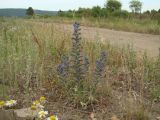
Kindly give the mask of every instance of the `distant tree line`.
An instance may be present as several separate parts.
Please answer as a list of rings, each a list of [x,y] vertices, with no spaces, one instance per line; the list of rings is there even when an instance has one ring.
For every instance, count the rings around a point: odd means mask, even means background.
[[[63,11],[59,10],[58,13],[59,16],[72,17],[105,17],[103,18],[112,17],[116,17],[129,18],[133,17],[144,18],[149,17],[155,19],[160,19],[160,8],[158,11],[154,10],[149,11],[149,10],[146,11],[142,13],[141,11],[142,9],[142,2],[141,2],[138,0],[132,0],[129,2],[129,6],[132,12],[129,12],[125,10],[120,9],[122,8],[122,3],[120,1],[116,0],[107,0],[104,6],[105,7],[95,6],[91,8],[80,8],[77,10],[73,10]]]
[[[142,19],[145,18],[158,19],[160,22],[160,9],[156,11],[154,9],[150,11],[148,10],[142,13],[142,7],[143,3],[138,0],[131,0],[129,3],[129,8],[130,8],[132,12],[128,12],[127,10],[122,10],[122,3],[118,0],[106,0],[104,7],[96,6],[95,6],[91,8],[80,8],[77,10],[73,10],[63,11],[59,10],[58,12],[58,16],[74,18],[72,17],[95,17],[102,18],[113,17],[130,18],[138,18]],[[26,11],[26,15],[29,16],[33,16],[35,15],[34,11],[32,7],[29,7]],[[43,15],[44,18],[50,17],[50,15]]]

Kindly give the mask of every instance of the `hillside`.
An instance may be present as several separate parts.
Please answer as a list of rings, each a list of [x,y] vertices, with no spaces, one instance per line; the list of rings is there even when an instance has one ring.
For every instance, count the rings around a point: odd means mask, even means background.
[[[6,16],[7,17],[11,16],[22,17],[26,16],[26,9],[17,9],[10,8],[6,9],[0,9],[0,16]],[[50,15],[54,15],[58,12],[54,11],[50,11],[38,10],[34,10],[36,14],[44,15],[45,14]]]

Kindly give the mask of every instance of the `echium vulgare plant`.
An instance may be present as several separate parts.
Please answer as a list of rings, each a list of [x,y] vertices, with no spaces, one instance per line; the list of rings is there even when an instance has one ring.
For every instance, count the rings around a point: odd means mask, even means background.
[[[94,77],[95,77],[94,80],[96,81],[94,81],[96,86],[97,82],[98,83],[101,78],[103,73],[105,69],[107,58],[107,53],[104,51],[102,51],[100,56],[99,60],[96,61],[96,65]]]
[[[59,66],[58,64],[57,71],[57,72],[62,83],[64,83],[66,77],[68,77],[69,71],[69,58],[67,56],[63,56],[61,60],[61,64]]]
[[[87,57],[85,57],[87,56],[83,57],[83,72],[85,76],[86,76],[89,70],[89,61]]]
[[[77,81],[81,81],[84,77],[83,70],[83,65],[82,61],[83,63],[83,58],[81,54],[81,36],[80,29],[81,31],[80,26],[80,24],[76,22],[75,22],[73,26],[74,26],[74,30],[72,40],[72,44],[71,59],[71,66],[72,70],[71,68],[73,79]]]
[[[69,57],[63,57],[61,61],[61,64],[57,67],[57,71],[59,78],[62,82],[65,88],[66,86],[67,90],[67,93],[71,98],[74,102],[79,103],[83,102],[88,104],[91,103],[90,97],[92,93],[93,96],[94,95],[97,85],[98,82],[100,82],[103,75],[103,73],[105,69],[107,58],[107,53],[103,51],[103,53],[102,51],[100,57],[96,62],[96,66],[95,71],[89,71],[89,60],[86,56],[82,55],[81,37],[80,28],[80,24],[76,22],[75,22],[73,26],[74,26],[74,30],[72,40],[72,44],[71,53]],[[91,81],[90,78],[93,78]],[[68,93],[69,90],[69,95]]]

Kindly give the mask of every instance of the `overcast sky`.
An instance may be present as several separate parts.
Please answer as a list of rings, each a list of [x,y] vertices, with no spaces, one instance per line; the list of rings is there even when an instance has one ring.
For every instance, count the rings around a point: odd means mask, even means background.
[[[80,7],[87,7],[92,8],[90,7],[98,5],[102,7],[103,7],[106,0],[0,0],[0,8],[28,8],[30,6],[34,8],[34,9],[47,10],[57,11],[58,10],[78,9]],[[160,9],[160,0],[141,0],[141,1],[143,4],[143,10],[141,11],[144,11],[148,9],[150,10],[152,9],[156,9],[156,10]],[[122,9],[129,10],[129,4],[128,4],[130,0],[120,0],[122,4]]]

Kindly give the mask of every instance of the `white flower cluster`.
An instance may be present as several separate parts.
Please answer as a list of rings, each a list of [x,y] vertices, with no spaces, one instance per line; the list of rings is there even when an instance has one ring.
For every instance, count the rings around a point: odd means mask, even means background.
[[[43,119],[41,118],[46,118],[47,114],[48,116],[48,111],[41,110],[43,111],[39,111],[38,114],[38,118]]]
[[[15,100],[8,100],[10,101],[6,101],[5,106],[10,107],[12,107],[16,105],[17,103],[17,101]]]
[[[48,113],[48,111],[47,111],[42,110],[38,112],[38,117],[39,119],[52,120],[58,120],[58,117],[55,115],[53,115],[49,117],[47,117]]]
[[[10,100],[8,101],[0,101],[0,108],[6,107],[10,108],[16,106],[17,105],[17,101],[15,100]]]
[[[43,120],[58,120],[58,117],[55,115],[53,115],[49,117],[47,117],[48,113],[49,112],[44,110],[44,106],[43,106],[46,102],[46,98],[42,96],[41,98],[40,96],[40,99],[33,102],[31,108],[31,110],[38,110],[38,114],[37,115],[38,119]]]

